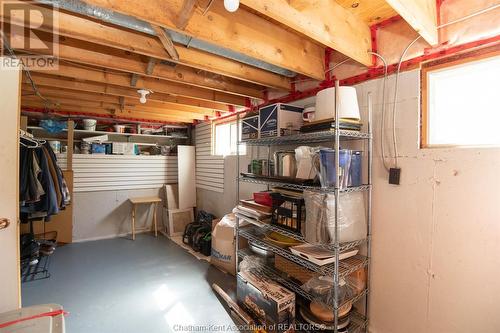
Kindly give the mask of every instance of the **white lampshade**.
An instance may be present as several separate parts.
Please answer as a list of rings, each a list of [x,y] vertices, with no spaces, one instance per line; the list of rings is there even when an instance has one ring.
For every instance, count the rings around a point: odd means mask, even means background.
[[[357,97],[356,90],[354,87],[341,86],[339,89],[339,114],[340,118],[356,119],[360,120],[360,114]],[[316,100],[315,121],[335,118],[335,88],[333,87],[319,91],[316,96]]]

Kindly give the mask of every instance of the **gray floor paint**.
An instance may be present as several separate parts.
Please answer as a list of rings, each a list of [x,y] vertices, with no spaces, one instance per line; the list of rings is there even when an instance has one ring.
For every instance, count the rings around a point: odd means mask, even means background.
[[[234,290],[236,282],[233,277],[222,272],[203,261],[198,260],[174,243],[162,236],[155,238],[148,234],[138,235],[136,241],[120,238],[67,245],[57,249],[52,258],[50,268],[51,275],[49,279],[30,282],[22,284],[22,294],[23,306],[47,303],[59,303],[70,313],[66,318],[67,333],[133,333],[190,332],[189,328],[181,331],[177,325],[233,325],[233,321],[212,291],[211,284],[215,282],[225,289]],[[214,331],[208,329],[204,332]]]

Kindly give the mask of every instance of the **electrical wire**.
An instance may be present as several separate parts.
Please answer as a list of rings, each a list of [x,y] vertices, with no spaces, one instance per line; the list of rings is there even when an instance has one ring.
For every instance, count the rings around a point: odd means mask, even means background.
[[[495,9],[500,8],[500,3],[494,5],[489,7],[470,14],[461,18],[448,22],[444,24],[439,25],[437,28],[438,29],[454,24],[458,23],[463,21],[474,17],[478,15],[483,14],[490,11]]]
[[[325,71],[325,74],[331,71],[332,71],[338,67],[351,60],[352,60],[351,58],[347,58],[342,61],[336,64],[331,68]]]
[[[45,109],[50,102],[47,98],[43,97],[35,83],[28,68],[22,65],[22,69],[26,75],[31,86],[35,94],[44,101],[45,107]],[[4,33],[2,32],[3,45],[6,49],[12,58],[19,60],[19,59],[12,48],[11,47]]]
[[[385,128],[385,123],[386,105],[385,101],[386,93],[386,87],[388,72],[388,67],[386,59],[379,54],[375,52],[369,51],[368,53],[376,56],[383,62],[384,68],[383,88],[382,91],[382,106],[381,115],[380,138],[381,154],[383,165],[387,172],[389,172],[389,167],[387,166],[385,154],[384,136]]]
[[[393,134],[392,132],[393,139],[394,159],[395,167],[398,168],[398,158],[397,141],[396,128],[397,106],[397,99],[399,82],[399,78],[401,66],[405,56],[408,51],[421,37],[420,35],[409,43],[402,53],[398,64],[395,81],[395,85],[392,116],[393,124]]]

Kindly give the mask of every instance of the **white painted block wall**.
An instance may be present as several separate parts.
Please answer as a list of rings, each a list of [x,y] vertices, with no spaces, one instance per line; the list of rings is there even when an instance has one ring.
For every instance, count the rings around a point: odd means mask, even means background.
[[[500,215],[500,148],[489,148],[419,149],[420,72],[416,70],[401,74],[398,103],[399,113],[396,127],[399,144],[399,163],[402,169],[400,186],[389,185],[380,158],[380,135],[378,131],[380,120],[382,80],[369,81],[357,86],[361,108],[366,112],[366,92],[372,91],[376,102],[374,120],[376,125],[374,170],[372,268],[370,333],[421,333],[500,332],[500,322],[498,298],[500,294]],[[389,95],[392,102],[394,79],[393,75],[389,81]],[[392,126],[389,119],[385,134],[389,139]]]
[[[399,163],[402,168],[401,186],[388,185],[388,179],[381,162],[379,125],[382,102],[382,80],[374,80],[357,85],[359,102],[365,121],[367,109],[366,93],[372,91],[374,100],[375,148],[374,168],[372,268],[370,333],[467,333],[471,332],[490,333],[500,332],[499,300],[500,282],[500,148],[419,149],[420,85],[420,70],[402,73],[397,103],[399,111],[396,128],[399,145]],[[226,157],[225,162],[225,189],[223,194],[198,189],[198,206],[221,215],[234,207],[235,197],[236,157]],[[394,87],[394,75],[388,80],[387,105],[392,106]],[[385,136],[390,139],[392,129],[391,120],[388,116]],[[242,191],[250,195],[253,189],[243,185]]]

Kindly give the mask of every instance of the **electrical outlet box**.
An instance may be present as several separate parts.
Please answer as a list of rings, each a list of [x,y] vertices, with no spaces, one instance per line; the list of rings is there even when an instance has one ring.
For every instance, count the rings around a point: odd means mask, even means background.
[[[400,184],[400,180],[401,170],[400,168],[390,168],[389,173],[389,184],[398,185]]]

